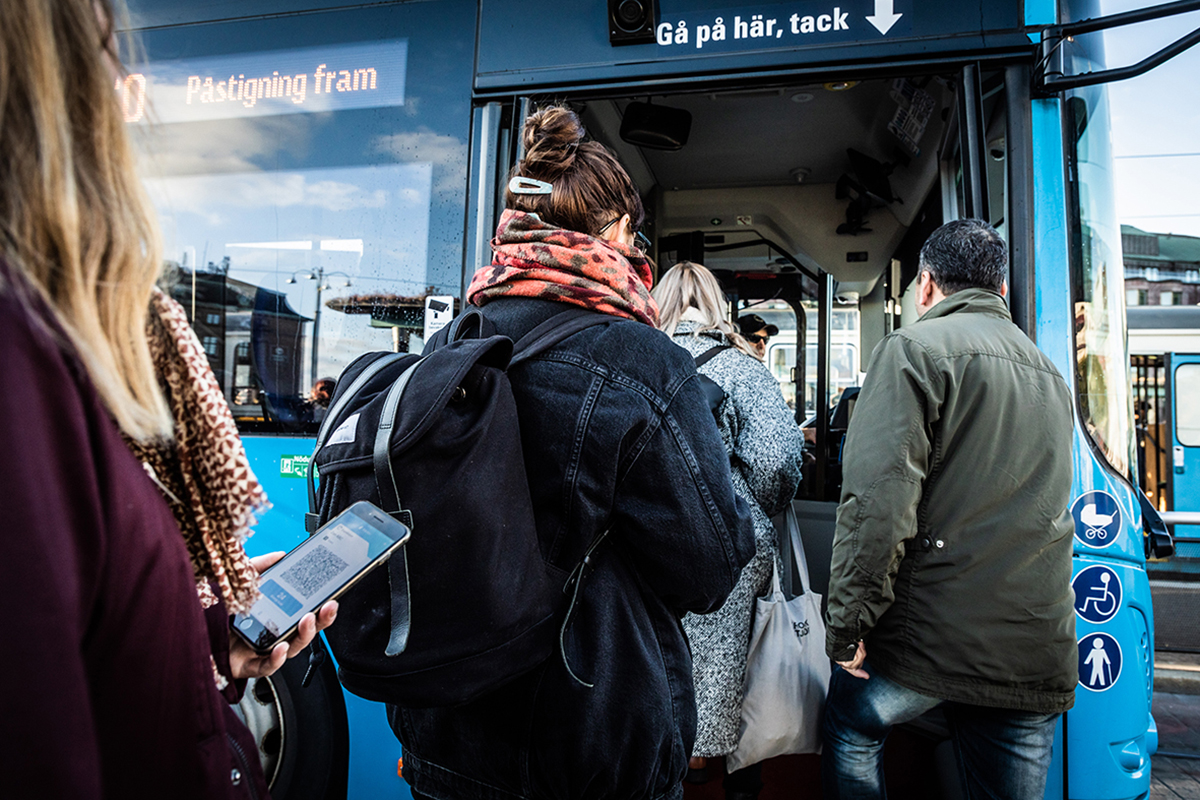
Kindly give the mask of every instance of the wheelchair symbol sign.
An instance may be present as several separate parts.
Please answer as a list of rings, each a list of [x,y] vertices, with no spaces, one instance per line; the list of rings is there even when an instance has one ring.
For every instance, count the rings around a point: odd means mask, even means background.
[[[1072,588],[1075,596],[1074,607],[1077,614],[1086,621],[1098,624],[1105,623],[1114,617],[1121,606],[1122,594],[1121,582],[1114,570],[1102,565],[1093,565],[1081,570],[1072,581]]]
[[[1103,491],[1093,491],[1081,495],[1070,508],[1075,526],[1075,537],[1086,546],[1099,549],[1108,546],[1115,542],[1121,529],[1121,511],[1115,497]]]
[[[1079,659],[1078,664],[1080,685],[1089,690],[1099,692],[1105,691],[1113,686],[1119,677],[1122,663],[1122,656],[1120,648],[1115,638],[1105,633],[1093,633],[1079,640],[1078,645]]]

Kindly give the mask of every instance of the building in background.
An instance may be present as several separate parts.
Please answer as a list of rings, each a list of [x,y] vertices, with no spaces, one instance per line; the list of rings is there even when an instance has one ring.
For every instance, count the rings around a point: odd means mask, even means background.
[[[1129,225],[1121,225],[1127,306],[1153,306],[1200,305],[1200,238],[1182,235],[1150,233]]]

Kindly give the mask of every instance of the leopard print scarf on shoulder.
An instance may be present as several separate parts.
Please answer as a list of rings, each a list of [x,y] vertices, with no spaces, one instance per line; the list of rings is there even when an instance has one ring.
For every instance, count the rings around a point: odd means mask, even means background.
[[[203,608],[217,603],[216,588],[230,613],[246,611],[258,597],[257,574],[242,546],[258,513],[268,506],[266,495],[252,471],[230,410],[199,341],[187,319],[184,308],[156,288],[152,299],[148,325],[151,352],[160,382],[175,421],[175,441],[168,443],[141,443],[125,441],[159,487],[181,528],[192,563]]]

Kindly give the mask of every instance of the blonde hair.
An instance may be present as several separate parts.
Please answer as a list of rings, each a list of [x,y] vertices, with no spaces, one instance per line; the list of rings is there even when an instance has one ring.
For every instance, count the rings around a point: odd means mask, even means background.
[[[88,371],[98,393],[123,432],[139,442],[171,435],[173,421],[157,380],[148,345],[146,325],[152,288],[161,270],[161,248],[157,226],[139,180],[125,122],[114,91],[114,70],[120,63],[113,36],[116,14],[106,0],[1,0],[0,5],[0,207],[0,254],[47,300]]]
[[[698,336],[702,331],[716,330],[726,335],[736,348],[757,359],[757,354],[726,314],[727,301],[715,276],[705,267],[690,261],[683,261],[676,264],[663,275],[651,293],[659,308],[659,328],[672,337],[688,308],[695,308],[703,318],[699,327],[691,334]]]

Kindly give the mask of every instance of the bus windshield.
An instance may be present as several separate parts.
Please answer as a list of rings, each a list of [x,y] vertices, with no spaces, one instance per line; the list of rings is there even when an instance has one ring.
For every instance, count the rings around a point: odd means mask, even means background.
[[[1073,144],[1071,176],[1075,218],[1072,243],[1077,387],[1079,408],[1086,430],[1100,452],[1120,475],[1129,477],[1136,458],[1130,421],[1133,417],[1125,333],[1125,304],[1121,242],[1115,207],[1107,88],[1101,85],[1070,92],[1066,105],[1066,120]],[[1099,37],[1090,36],[1073,45],[1073,74],[1104,67],[1103,44]]]

